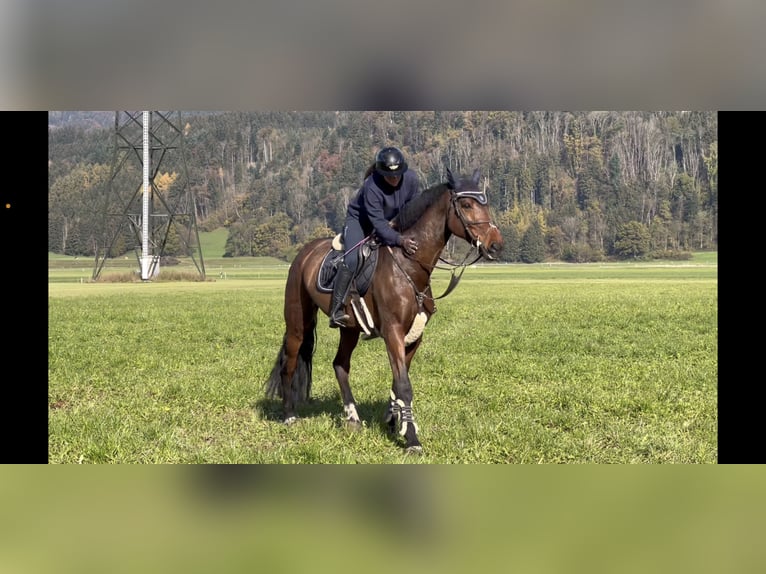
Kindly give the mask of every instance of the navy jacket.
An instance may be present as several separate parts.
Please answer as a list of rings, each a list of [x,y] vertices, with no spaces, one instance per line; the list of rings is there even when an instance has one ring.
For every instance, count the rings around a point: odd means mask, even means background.
[[[391,187],[382,176],[375,172],[365,179],[362,186],[348,206],[347,216],[358,220],[366,236],[375,230],[379,238],[387,245],[398,245],[400,241],[400,234],[389,225],[389,221],[393,219],[399,212],[402,206],[416,196],[419,190],[419,181],[416,173],[412,170],[408,169],[403,175],[397,188]]]

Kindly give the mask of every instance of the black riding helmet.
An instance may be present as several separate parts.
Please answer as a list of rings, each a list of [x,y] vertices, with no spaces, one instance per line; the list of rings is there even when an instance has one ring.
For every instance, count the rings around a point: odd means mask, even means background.
[[[383,176],[398,176],[407,171],[408,167],[403,155],[401,151],[395,147],[387,147],[380,150],[376,157],[375,164],[375,168],[378,173]]]

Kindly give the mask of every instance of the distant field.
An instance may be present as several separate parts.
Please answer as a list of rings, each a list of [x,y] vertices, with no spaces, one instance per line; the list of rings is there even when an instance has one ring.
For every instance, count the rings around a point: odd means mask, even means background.
[[[228,236],[228,230],[225,228],[220,228],[211,232],[199,232],[200,245],[203,255],[206,258],[214,259],[223,257],[225,250],[226,241]]]
[[[425,450],[421,458],[406,457],[385,433],[380,422],[392,379],[382,340],[361,342],[352,360],[352,384],[366,428],[351,435],[340,424],[342,409],[331,365],[338,335],[321,315],[315,360],[314,401],[300,412],[303,420],[289,428],[278,423],[280,405],[263,399],[263,386],[281,344],[283,295],[287,266],[281,262],[257,259],[209,259],[206,282],[88,283],[89,267],[49,269],[49,461],[56,463],[232,463],[393,463],[715,463],[717,459],[717,256],[705,253],[690,261],[575,265],[557,264],[477,266],[467,269],[458,288],[438,304],[412,368],[416,413]],[[446,289],[449,274],[439,270],[432,280],[435,295]]]
[[[226,258],[222,257],[228,232],[222,228],[212,232],[200,232],[200,239],[206,276],[210,279],[248,279],[286,276],[288,265],[285,261],[270,257],[248,257]],[[514,264],[487,266],[487,273],[496,273],[492,269],[523,269],[525,274],[544,273],[552,267],[562,270],[567,269],[576,276],[584,273],[588,273],[587,269],[633,269],[664,268],[671,266],[688,269],[698,266],[717,266],[718,252],[696,252],[691,261],[653,261],[581,264],[576,265],[563,263],[539,264],[532,265]],[[48,253],[49,282],[86,282],[90,281],[96,262],[90,258],[65,256]],[[120,258],[107,260],[101,274],[101,278],[107,278],[111,273],[122,274],[132,270],[138,274],[138,263],[134,253]],[[161,272],[182,271],[197,273],[197,268],[191,258],[180,258],[180,264],[161,268]]]

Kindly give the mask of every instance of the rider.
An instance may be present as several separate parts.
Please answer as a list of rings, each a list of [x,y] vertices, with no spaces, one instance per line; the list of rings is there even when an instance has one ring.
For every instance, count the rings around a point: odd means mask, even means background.
[[[343,243],[346,250],[335,280],[330,313],[330,327],[346,326],[350,318],[344,311],[344,302],[347,295],[351,279],[358,266],[358,244],[367,236],[374,231],[382,244],[402,247],[410,255],[414,254],[418,247],[417,242],[411,238],[405,238],[388,223],[398,214],[402,206],[416,196],[419,190],[419,180],[416,173],[410,170],[401,151],[395,147],[385,147],[377,153],[374,165],[368,169],[362,186],[348,206],[343,233]]]

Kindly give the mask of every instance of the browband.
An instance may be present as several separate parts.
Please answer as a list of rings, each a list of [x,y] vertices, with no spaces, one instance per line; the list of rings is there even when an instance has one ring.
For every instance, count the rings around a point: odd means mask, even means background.
[[[476,200],[482,205],[486,205],[488,202],[488,198],[483,192],[471,190],[463,190],[465,191],[455,192],[455,197],[468,197]]]

